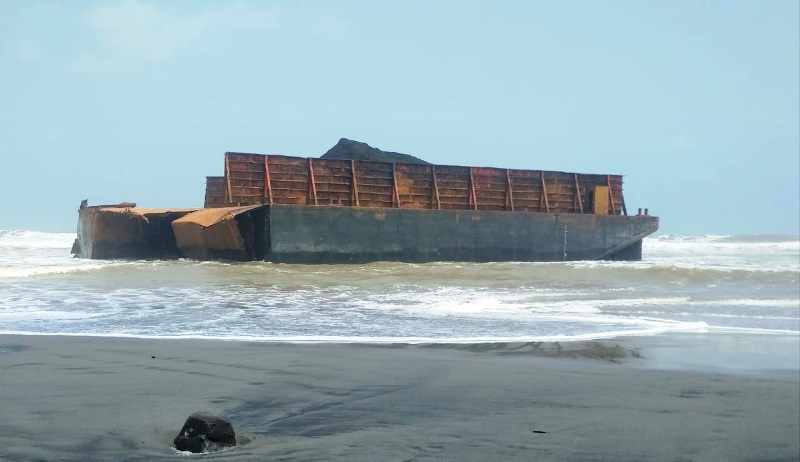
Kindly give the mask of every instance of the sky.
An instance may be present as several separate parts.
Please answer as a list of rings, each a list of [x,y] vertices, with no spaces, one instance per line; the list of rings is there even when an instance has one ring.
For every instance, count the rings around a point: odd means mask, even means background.
[[[319,157],[343,137],[442,164],[625,175],[625,198],[629,213],[645,207],[662,219],[659,234],[800,234],[800,6],[796,0],[722,0],[414,1],[180,1],[116,0],[72,2],[23,0],[2,0],[0,12],[0,228],[69,232],[76,228],[78,203],[103,204],[130,201],[144,207],[202,207],[206,176],[223,175],[224,151],[234,151]]]

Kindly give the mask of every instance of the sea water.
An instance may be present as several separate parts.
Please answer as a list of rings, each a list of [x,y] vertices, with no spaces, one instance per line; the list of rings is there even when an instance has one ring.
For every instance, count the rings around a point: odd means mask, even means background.
[[[495,263],[439,263],[417,264],[385,262],[353,265],[296,265],[259,262],[236,263],[183,260],[82,260],[69,255],[74,234],[27,231],[0,231],[0,333],[92,335],[171,338],[178,337],[275,341],[426,342],[529,341],[595,339],[666,333],[699,334],[730,333],[800,337],[800,238],[792,236],[658,236],[644,239],[642,262]]]

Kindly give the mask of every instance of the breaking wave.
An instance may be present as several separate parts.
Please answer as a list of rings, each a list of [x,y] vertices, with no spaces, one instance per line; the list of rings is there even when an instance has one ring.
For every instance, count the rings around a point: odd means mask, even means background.
[[[24,249],[65,249],[69,251],[76,236],[75,233],[52,233],[22,230],[0,230],[0,248],[7,248],[12,247]]]
[[[304,342],[341,342],[468,343],[480,341],[533,341],[606,338],[623,335],[654,335],[667,332],[707,333],[728,332],[800,336],[800,239],[789,236],[659,236],[645,239],[643,262],[481,263],[448,263],[412,264],[387,262],[357,265],[293,265],[258,262],[236,263],[178,260],[116,261],[80,260],[68,254],[75,234],[0,230],[0,331],[18,333],[227,339]]]

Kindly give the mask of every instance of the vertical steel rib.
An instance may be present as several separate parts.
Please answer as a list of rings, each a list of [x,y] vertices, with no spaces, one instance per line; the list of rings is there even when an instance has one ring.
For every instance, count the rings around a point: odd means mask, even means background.
[[[583,214],[583,206],[580,192],[580,188],[578,180],[578,175],[576,174],[574,175],[575,181],[575,196],[577,199],[577,203],[581,214]]]
[[[396,168],[396,163],[392,162],[392,183],[393,205],[400,209],[400,204],[399,193],[397,185]]]
[[[358,194],[357,181],[355,165],[355,161],[351,159],[351,167],[352,189],[352,194],[354,201],[355,206],[359,208],[359,199]]]
[[[549,212],[549,202],[547,196],[547,191],[544,173],[544,171],[541,171],[540,174],[542,190],[542,199],[540,202],[540,212],[542,203],[544,204],[546,213],[547,212]]]
[[[436,208],[441,211],[441,206],[439,193],[438,182],[436,174],[436,169],[434,164],[431,168],[432,174],[433,187],[435,195],[436,203]]]
[[[271,181],[269,167],[269,156],[265,154],[264,158],[265,178],[265,193],[267,194],[268,202],[271,206],[273,203],[273,197],[271,185]]]
[[[229,153],[226,153],[225,158],[225,176],[227,184],[226,193],[226,203],[231,204],[233,203],[231,181],[231,176],[230,168]]]
[[[511,179],[510,174],[510,170],[506,168],[506,177],[507,185],[506,183],[507,188],[506,193],[506,206],[510,205],[510,211],[514,211],[513,191]]]
[[[313,196],[314,205],[318,205],[317,194],[314,175],[312,158],[308,158],[309,176],[309,181],[310,191]]]
[[[616,215],[617,214],[612,189],[611,180],[610,175],[607,175],[607,183],[609,196],[610,206],[611,204],[612,215]]]
[[[470,181],[470,200],[472,207],[473,205],[473,210],[477,210],[477,200],[475,190],[473,171],[473,167],[469,167]]]

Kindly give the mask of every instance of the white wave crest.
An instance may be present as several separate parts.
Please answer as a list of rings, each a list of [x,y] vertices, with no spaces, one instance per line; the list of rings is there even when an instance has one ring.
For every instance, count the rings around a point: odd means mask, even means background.
[[[310,335],[281,335],[269,336],[247,335],[209,335],[193,333],[165,335],[134,334],[122,332],[85,333],[34,332],[30,331],[0,331],[0,335],[31,335],[118,338],[137,338],[146,339],[236,341],[274,343],[317,344],[333,343],[344,344],[415,344],[419,345],[430,344],[473,344],[496,343],[529,342],[578,341],[611,339],[621,337],[652,336],[668,333],[707,333],[708,325],[702,322],[696,323],[683,323],[670,326],[654,326],[649,328],[595,332],[596,333],[517,336],[455,336],[451,337],[441,336],[362,336]]]
[[[103,262],[96,262],[88,261],[82,264],[72,265],[49,265],[33,267],[14,267],[8,268],[0,267],[0,279],[4,279],[27,278],[41,276],[63,274],[96,270],[112,265],[111,263]]]
[[[0,312],[0,320],[4,321],[25,319],[23,320],[67,320],[88,319],[102,317],[102,313],[79,312],[61,311],[56,310],[52,311],[48,310],[36,310],[32,311],[4,311]]]
[[[69,251],[76,237],[76,233],[53,233],[23,230],[0,230],[0,247],[9,247],[38,249],[57,249],[62,248]]]

